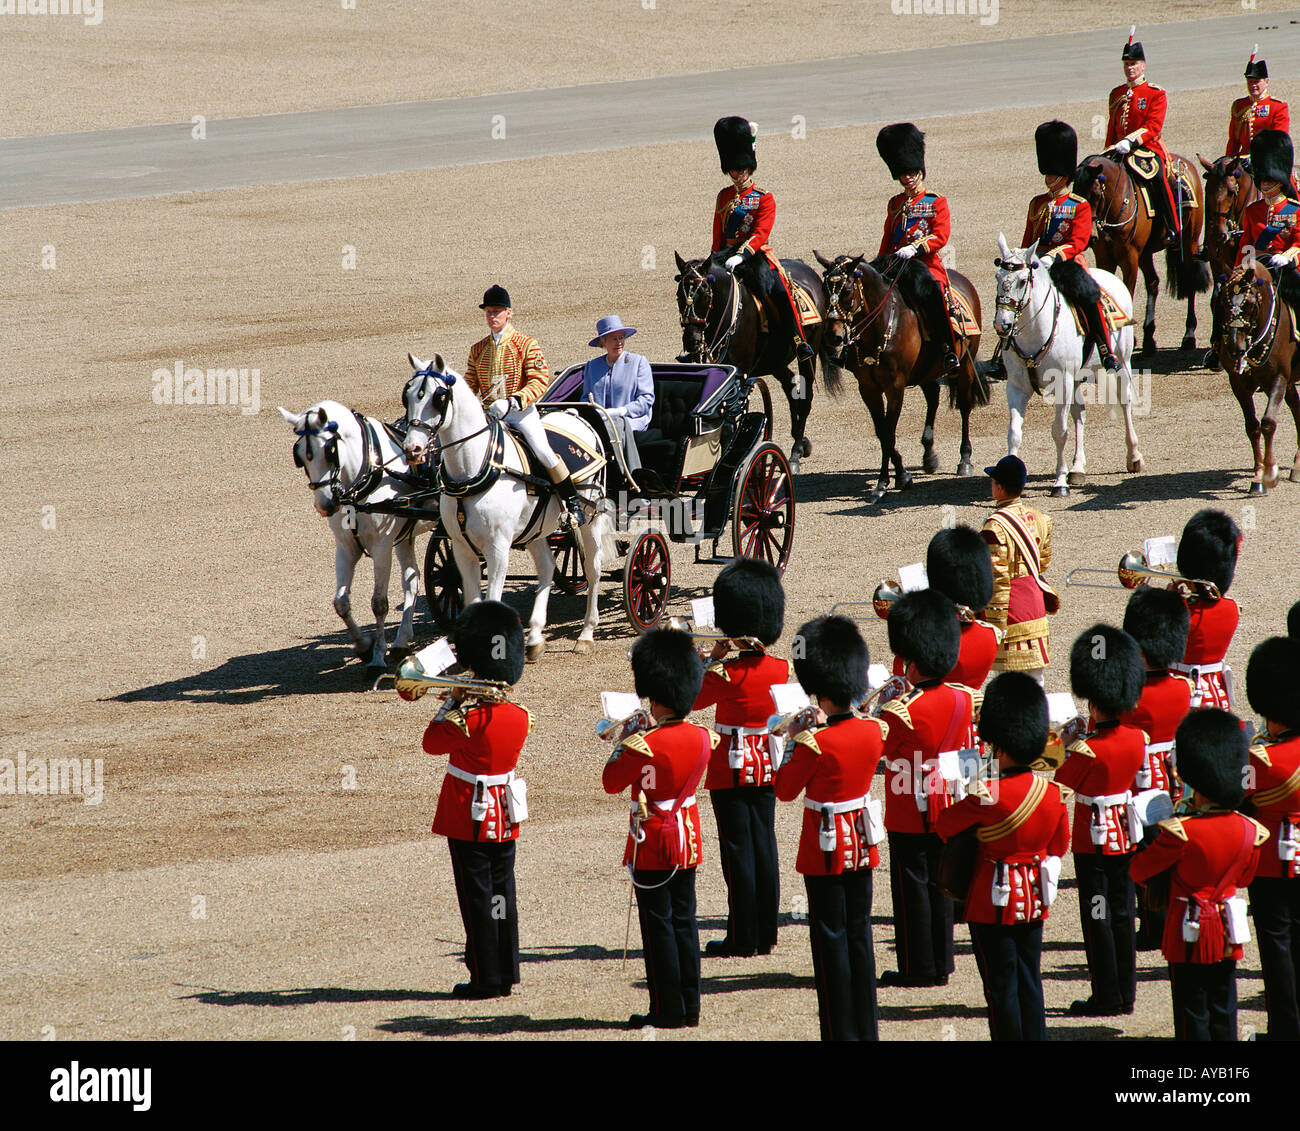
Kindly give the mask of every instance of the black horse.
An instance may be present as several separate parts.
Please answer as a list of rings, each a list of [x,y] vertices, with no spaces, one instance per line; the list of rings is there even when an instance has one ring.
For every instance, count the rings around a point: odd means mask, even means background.
[[[805,435],[806,421],[810,411],[817,360],[820,356],[828,390],[838,392],[841,370],[823,349],[823,333],[826,317],[826,297],[820,274],[799,259],[780,260],[789,278],[808,291],[821,318],[815,325],[805,325],[806,338],[817,354],[799,364],[797,377],[792,368],[795,359],[794,342],[764,327],[757,298],[741,277],[724,267],[727,251],[703,259],[686,261],[677,253],[677,301],[683,333],[684,357],[692,362],[730,364],[749,376],[774,376],[781,384],[789,405],[793,441],[789,456],[791,471],[798,472],[801,456],[812,454],[812,443]]]

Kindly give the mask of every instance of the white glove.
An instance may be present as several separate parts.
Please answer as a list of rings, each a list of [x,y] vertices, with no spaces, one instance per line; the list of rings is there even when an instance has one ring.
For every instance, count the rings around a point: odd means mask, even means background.
[[[1056,260],[1055,255],[1049,253],[1039,257],[1039,265],[1044,268],[1050,268]]]
[[[607,414],[611,417],[625,417],[628,411],[626,406],[619,406],[606,409]]]
[[[1280,254],[1276,254],[1269,257],[1268,263],[1270,267],[1279,268],[1288,265],[1290,261],[1286,256]]]
[[[733,270],[738,266],[743,263],[744,259],[743,255],[737,254],[732,256],[725,261],[725,267],[729,270]]]
[[[908,245],[900,248],[895,252],[896,256],[902,259],[906,260],[915,256],[917,252],[916,246]]]
[[[1127,155],[1132,150],[1132,142],[1126,138],[1117,143],[1114,147],[1114,151],[1121,156]]]
[[[510,399],[500,398],[491,403],[487,410],[487,414],[490,419],[496,420],[500,420],[510,411],[511,405]]]

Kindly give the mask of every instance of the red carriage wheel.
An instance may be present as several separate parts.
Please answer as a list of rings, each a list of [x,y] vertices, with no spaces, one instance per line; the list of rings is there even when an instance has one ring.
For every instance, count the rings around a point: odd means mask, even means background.
[[[450,540],[440,525],[432,534],[427,545],[424,563],[424,582],[426,601],[431,618],[441,633],[449,633],[456,618],[462,610],[464,601],[460,574],[452,553]]]
[[[734,556],[765,560],[784,573],[793,543],[795,519],[795,503],[790,469],[786,457],[774,443],[763,443],[756,449],[743,466],[736,483],[732,516]]]
[[[628,620],[640,634],[655,626],[663,616],[668,600],[671,570],[668,544],[658,531],[645,531],[637,538],[627,556],[624,569],[623,594],[624,609]]]

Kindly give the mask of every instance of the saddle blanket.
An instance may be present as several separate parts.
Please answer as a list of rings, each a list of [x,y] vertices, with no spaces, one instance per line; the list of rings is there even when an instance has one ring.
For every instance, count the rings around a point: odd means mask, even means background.
[[[963,337],[979,336],[981,332],[980,326],[975,318],[972,307],[963,294],[953,288],[948,288],[948,301],[950,321],[954,334]]]
[[[1140,147],[1126,156],[1125,165],[1137,178],[1136,185],[1147,217],[1152,218],[1155,213],[1150,193],[1159,167],[1157,156],[1146,148]],[[1186,209],[1195,199],[1195,191],[1190,179],[1190,173],[1183,162],[1177,160],[1171,155],[1170,164],[1174,172],[1174,180],[1170,182],[1174,197],[1182,201]]]
[[[822,320],[821,315],[810,292],[791,278],[783,265],[778,262],[777,269],[786,287],[794,299],[801,323],[806,328],[817,326]],[[760,315],[760,327],[765,333],[769,328],[769,319],[764,304],[758,303]]]
[[[588,437],[581,435],[586,426],[577,415],[569,411],[553,411],[542,414],[542,420],[551,448],[564,463],[574,483],[580,484],[588,480],[604,467],[607,461],[603,451],[598,447],[593,448]],[[513,445],[527,474],[540,479],[549,484],[548,470],[540,464],[518,434],[507,427],[505,434]],[[535,484],[527,483],[528,494],[537,494],[539,489]]]

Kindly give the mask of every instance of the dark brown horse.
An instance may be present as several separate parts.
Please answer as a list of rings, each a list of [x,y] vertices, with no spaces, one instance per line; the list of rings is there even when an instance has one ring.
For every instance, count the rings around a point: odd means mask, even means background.
[[[780,260],[788,276],[807,290],[822,320],[805,328],[806,338],[817,354],[800,365],[797,378],[792,369],[795,360],[793,342],[779,334],[765,333],[758,300],[737,276],[724,266],[725,253],[688,262],[675,252],[678,309],[683,332],[684,358],[692,362],[730,364],[750,376],[774,376],[780,382],[789,406],[793,442],[789,456],[790,471],[798,472],[801,456],[812,454],[812,443],[804,434],[811,407],[817,359],[820,355],[827,388],[837,392],[840,381],[839,369],[823,351],[826,303],[821,277],[807,264],[797,259]]]
[[[1210,266],[1214,285],[1212,305],[1216,320],[1210,351],[1204,357],[1208,366],[1216,355],[1214,343],[1220,331],[1217,321],[1220,305],[1217,300],[1219,289],[1234,267],[1238,248],[1243,231],[1242,224],[1245,208],[1261,196],[1244,157],[1221,157],[1212,165],[1198,154],[1197,158],[1204,170],[1206,211],[1204,255]]]
[[[1106,154],[1087,157],[1075,172],[1074,191],[1088,201],[1093,212],[1094,235],[1092,245],[1098,267],[1117,273],[1134,298],[1138,269],[1142,272],[1146,296],[1142,353],[1155,353],[1155,310],[1160,284],[1153,257],[1163,244],[1164,226],[1145,209],[1134,173]],[[1182,202],[1182,235],[1179,244],[1166,248],[1166,280],[1172,297],[1186,297],[1187,311],[1182,350],[1195,348],[1195,295],[1210,290],[1210,269],[1199,257],[1204,208],[1201,182],[1189,160],[1176,154],[1170,154],[1168,174],[1183,170],[1192,189],[1192,200]],[[1163,191],[1162,187],[1152,182],[1149,192]]]
[[[1300,394],[1297,390],[1296,360],[1300,350],[1292,339],[1293,318],[1291,305],[1299,296],[1300,287],[1275,284],[1267,269],[1253,259],[1234,271],[1219,290],[1219,316],[1223,332],[1217,355],[1229,375],[1232,389],[1241,407],[1245,428],[1254,454],[1254,469],[1249,494],[1263,494],[1278,483],[1279,476],[1273,445],[1279,408],[1285,399],[1296,425],[1298,450],[1289,475],[1292,482],[1300,482]],[[1266,394],[1267,400],[1262,423],[1257,416],[1253,398],[1258,391]]]
[[[870,412],[883,455],[879,475],[868,500],[878,502],[888,490],[890,462],[895,468],[895,486],[901,490],[912,484],[896,446],[896,430],[906,387],[919,384],[928,404],[922,438],[925,472],[938,471],[939,461],[934,449],[934,424],[938,406],[942,356],[937,349],[925,349],[917,316],[904,301],[894,273],[888,267],[883,275],[861,256],[841,256],[831,261],[814,251],[821,264],[828,305],[826,337],[836,361],[855,373],[862,399]],[[962,420],[961,454],[957,475],[972,475],[969,417],[972,407],[988,404],[990,391],[987,379],[975,362],[981,335],[977,332],[959,350],[960,367],[949,385],[949,404],[960,409]],[[951,269],[948,273],[951,286],[967,299],[977,324],[983,323],[978,295],[968,279]]]

